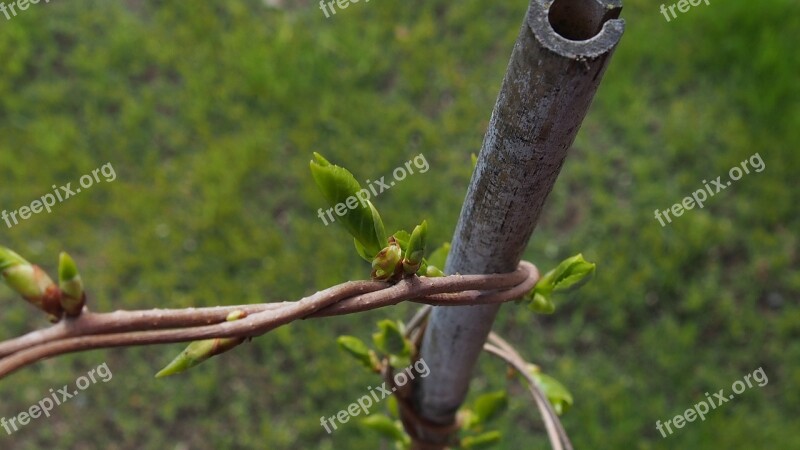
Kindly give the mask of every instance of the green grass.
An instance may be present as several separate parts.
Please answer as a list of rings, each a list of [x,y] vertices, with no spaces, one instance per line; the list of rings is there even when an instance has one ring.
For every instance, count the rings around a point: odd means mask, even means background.
[[[275,9],[258,2],[39,2],[9,21],[0,18],[0,180],[0,209],[14,210],[110,161],[118,179],[96,186],[8,230],[0,221],[0,241],[54,273],[59,250],[68,250],[80,266],[94,309],[181,307],[292,299],[345,280],[369,276],[342,228],[322,225],[315,212],[324,204],[309,174],[308,162],[314,150],[351,169],[361,181],[383,175],[422,152],[431,170],[407,179],[375,200],[389,229],[409,228],[426,217],[433,242],[450,240],[470,178],[470,153],[478,151],[526,6],[525,2],[421,1],[394,3],[377,0],[352,6],[328,20],[312,1]],[[562,302],[554,316],[536,316],[505,305],[495,328],[571,389],[577,401],[563,419],[577,448],[800,448],[793,420],[800,412],[800,324],[796,178],[800,164],[799,56],[795,48],[800,9],[792,0],[775,0],[764,5],[735,0],[695,8],[667,24],[652,2],[625,1],[626,31],[524,257],[546,269],[578,251],[599,264],[595,281]],[[114,376],[10,436],[0,433],[0,447],[17,449],[60,448],[317,448],[326,449],[391,448],[352,422],[328,437],[318,420],[347,406],[377,381],[336,349],[335,336],[349,334],[367,338],[380,317],[408,318],[414,307],[401,306],[363,315],[295,323],[177,377],[157,381],[151,377],[181,349],[181,345],[93,352],[44,361],[0,381],[1,417],[10,417],[105,361]],[[664,440],[654,427],[761,366],[770,379],[765,387],[752,389]],[[766,165],[662,229],[653,216],[758,151]],[[518,385],[509,384],[516,394],[500,425],[507,436],[501,448],[548,448],[540,419]],[[2,339],[45,325],[43,317],[2,287]],[[472,387],[478,393],[506,386],[505,366],[485,357]]]

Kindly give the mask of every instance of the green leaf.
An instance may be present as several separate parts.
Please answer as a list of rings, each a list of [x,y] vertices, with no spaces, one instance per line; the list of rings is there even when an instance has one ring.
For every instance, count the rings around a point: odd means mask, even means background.
[[[427,236],[427,223],[424,219],[420,225],[416,226],[411,235],[403,261],[403,266],[405,274],[413,274],[417,272],[422,262],[425,251]]]
[[[337,342],[340,348],[355,358],[365,366],[371,370],[375,369],[374,363],[375,359],[372,355],[371,351],[363,341],[353,336],[345,336],[347,335],[338,337]]]
[[[490,448],[502,440],[502,434],[498,431],[489,431],[476,436],[470,436],[464,437],[461,441],[461,447],[467,449],[483,449]]]
[[[373,334],[373,341],[378,349],[385,354],[408,358],[411,354],[411,344],[404,336],[403,332],[397,322],[388,319],[378,322],[379,332]]]
[[[310,162],[310,168],[314,179],[331,208],[346,208],[346,212],[342,217],[337,215],[337,219],[345,228],[363,247],[358,253],[367,255],[366,261],[371,261],[386,244],[386,239],[384,226],[379,214],[372,203],[368,200],[369,191],[362,189],[360,185],[349,171],[341,167],[331,164],[323,157],[315,151],[314,155],[315,159]]]
[[[406,252],[411,236],[407,231],[403,230],[399,230],[392,235],[397,243],[404,252]]]
[[[573,404],[573,397],[566,387],[554,378],[537,370],[530,370],[540,389],[541,389],[552,405],[557,414],[560,415],[567,411]]]
[[[446,265],[447,258],[451,247],[450,243],[443,243],[441,246],[431,253],[427,260],[428,265],[433,266],[440,269],[444,269]]]
[[[369,262],[373,261],[374,255],[370,256],[367,251],[364,247],[358,240],[359,239],[354,238],[354,244],[356,248],[356,250],[359,256],[363,259]]]
[[[508,402],[506,391],[499,391],[483,394],[476,399],[474,405],[474,410],[481,424],[482,423],[486,423],[499,415],[507,408]]]
[[[247,338],[216,338],[192,342],[177,356],[165,367],[154,376],[160,378],[181,373],[191,368],[196,366],[212,357],[228,351],[243,343]],[[228,313],[226,321],[232,321],[241,319],[247,316],[246,312],[239,310]]]
[[[395,421],[383,414],[374,414],[360,420],[360,423],[367,428],[376,431],[385,437],[398,442],[406,442],[409,438],[404,431],[400,422],[399,421]]]

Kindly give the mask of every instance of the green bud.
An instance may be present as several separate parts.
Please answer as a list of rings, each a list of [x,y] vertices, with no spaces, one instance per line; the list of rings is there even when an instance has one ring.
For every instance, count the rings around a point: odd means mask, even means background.
[[[563,261],[554,269],[549,272],[542,277],[536,285],[541,289],[548,290],[552,292],[567,292],[578,288],[590,280],[595,270],[596,264],[587,262],[583,257],[581,253]]]
[[[431,265],[427,265],[426,272],[425,276],[430,277],[444,277],[445,275],[442,270],[441,270],[435,266]]]
[[[4,247],[0,247],[0,268],[2,268],[2,275],[9,286],[29,302],[38,308],[46,312],[50,321],[54,323],[61,319],[63,312],[60,302],[61,292],[52,280],[39,266],[33,265],[14,252]]]
[[[402,273],[402,249],[392,238],[390,244],[386,247],[382,249],[372,261],[372,271],[371,275],[373,279],[383,281],[395,280],[399,278]]]
[[[247,338],[219,338],[197,341],[193,342],[185,349],[165,367],[155,375],[156,379],[180,373],[200,364],[210,358],[232,349],[244,342]],[[228,314],[225,321],[233,321],[241,319],[247,316],[247,312],[238,310]]]
[[[74,317],[79,316],[85,303],[86,297],[84,290],[83,283],[74,260],[65,252],[61,252],[59,260],[59,286],[62,294],[60,299],[61,305],[67,316]]]
[[[555,312],[555,305],[549,297],[544,295],[540,293],[534,293],[533,298],[529,305],[529,307],[533,312],[541,314],[551,314]]]
[[[416,273],[420,266],[424,257],[427,235],[427,223],[424,219],[421,224],[415,227],[410,237],[403,261],[403,268],[405,273],[410,275]]]
[[[0,272],[4,271],[9,268],[22,265],[29,265],[31,264],[19,255],[11,250],[5,247],[0,246]]]

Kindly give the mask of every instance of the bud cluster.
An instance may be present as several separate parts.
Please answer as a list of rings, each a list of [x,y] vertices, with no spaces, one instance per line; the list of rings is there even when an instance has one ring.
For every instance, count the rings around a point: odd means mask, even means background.
[[[8,285],[30,303],[45,312],[52,323],[60,321],[64,314],[70,317],[76,317],[82,312],[86,299],[82,281],[74,261],[67,253],[61,252],[59,263],[59,285],[56,285],[46,272],[37,265],[32,264],[8,248],[0,247],[0,273]]]

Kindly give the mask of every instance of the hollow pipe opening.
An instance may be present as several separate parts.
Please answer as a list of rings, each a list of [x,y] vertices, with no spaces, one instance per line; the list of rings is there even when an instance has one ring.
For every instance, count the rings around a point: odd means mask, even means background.
[[[549,7],[548,19],[554,31],[566,39],[574,41],[581,41],[591,39],[601,32],[604,23],[608,20],[618,18],[619,14],[619,8],[608,8],[597,0],[555,0]]]

